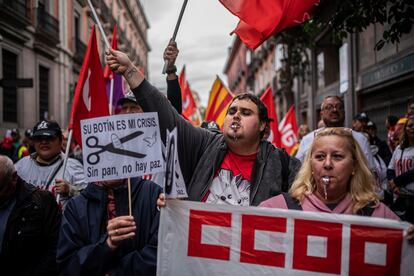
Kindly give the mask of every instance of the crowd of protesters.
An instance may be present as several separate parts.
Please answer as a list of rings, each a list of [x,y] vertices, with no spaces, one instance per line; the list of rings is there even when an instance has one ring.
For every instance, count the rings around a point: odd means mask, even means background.
[[[112,70],[123,76],[131,88],[119,102],[121,113],[158,112],[161,139],[165,145],[167,132],[177,128],[178,138],[177,153],[189,200],[223,205],[256,206],[377,217],[414,222],[414,102],[409,102],[407,114],[403,118],[387,117],[388,141],[382,141],[377,135],[377,127],[364,112],[354,117],[352,130],[344,127],[345,110],[342,98],[335,96],[326,96],[321,106],[321,126],[311,132],[305,124],[299,127],[299,141],[292,157],[264,139],[270,121],[266,107],[258,97],[248,93],[235,96],[228,108],[222,130],[213,122],[204,122],[201,127],[194,127],[181,116],[181,93],[174,63],[179,51],[174,41],[164,51],[164,59],[169,62],[167,81],[168,87],[167,98],[150,84],[124,53],[110,49],[106,54],[106,61]],[[0,272],[12,275],[155,275],[157,260],[157,241],[159,222],[159,208],[167,204],[156,176],[152,176],[153,181],[138,177],[132,178],[132,216],[128,212],[126,179],[86,183],[82,163],[82,153],[79,145],[71,145],[65,169],[64,165],[67,136],[56,121],[42,119],[31,130],[27,130],[22,141],[18,129],[8,131],[0,146]],[[407,237],[414,244],[414,227],[410,226]]]

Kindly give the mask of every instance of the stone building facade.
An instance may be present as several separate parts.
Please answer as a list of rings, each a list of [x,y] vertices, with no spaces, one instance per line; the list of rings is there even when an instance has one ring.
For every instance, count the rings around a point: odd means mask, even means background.
[[[332,43],[331,31],[327,28],[314,39],[315,48],[309,50],[310,65],[309,72],[301,77],[296,77],[292,84],[291,89],[284,89],[280,74],[285,62],[285,46],[279,41],[277,36],[269,39],[254,51],[247,49],[242,50],[245,46],[235,39],[226,62],[224,73],[227,75],[230,88],[235,91],[239,91],[241,87],[247,87],[242,91],[250,91],[258,95],[262,94],[268,86],[272,87],[275,98],[276,111],[280,120],[293,103],[296,108],[296,116],[299,124],[308,124],[311,128],[315,128],[320,118],[320,106],[324,98],[328,95],[338,95],[344,99],[346,115],[345,126],[351,126],[354,115],[360,112],[366,112],[371,120],[377,124],[380,138],[386,138],[385,120],[388,115],[403,116],[407,110],[407,102],[414,99],[414,30],[409,34],[404,35],[398,44],[388,44],[379,51],[374,51],[375,44],[382,37],[383,25],[371,25],[363,33],[351,34],[340,45]]]
[[[2,136],[7,129],[18,128],[22,130],[30,128],[39,120],[45,118],[57,120],[62,127],[66,127],[69,119],[74,92],[94,19],[86,0],[0,0],[0,77],[3,81],[0,87],[0,132]],[[141,4],[139,0],[91,0],[102,23],[107,36],[111,38],[114,25],[118,23],[118,44],[120,49],[128,51],[132,60],[147,74],[149,45],[147,39],[148,22]],[[103,63],[105,46],[101,33],[97,31],[98,44]],[[16,84],[16,79],[31,79],[32,85],[21,86],[21,82]]]

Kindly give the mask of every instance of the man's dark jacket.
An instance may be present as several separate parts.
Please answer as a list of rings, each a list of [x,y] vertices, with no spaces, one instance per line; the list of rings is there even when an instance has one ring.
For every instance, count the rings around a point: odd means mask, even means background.
[[[156,201],[161,190],[159,186],[150,181],[133,178],[131,182],[132,190],[132,212],[137,228],[135,237],[130,240],[123,241],[115,251],[111,250],[106,242],[108,236],[106,231],[107,221],[107,201],[108,191],[106,187],[90,183],[80,195],[70,200],[65,208],[63,216],[58,246],[57,259],[60,275],[104,275],[108,273],[112,275],[155,275],[156,270],[157,244],[159,220],[159,212],[156,205]],[[127,186],[124,185],[113,189],[117,216],[129,215]]]
[[[138,102],[145,112],[158,112],[161,135],[164,144],[167,129],[171,131],[176,127],[178,132],[178,156],[181,169],[187,188],[187,192],[190,200],[197,201],[201,201],[209,190],[213,179],[225,156],[227,151],[227,146],[223,134],[219,133],[213,133],[205,129],[193,127],[189,122],[183,119],[169,103],[163,94],[145,80],[139,86],[132,90],[134,93]],[[261,142],[259,151],[252,170],[250,198],[250,205],[255,206],[259,205],[261,202],[282,192],[282,187],[290,187],[300,167],[300,161],[295,158],[287,156],[287,167],[289,171],[286,178],[288,183],[283,183],[282,170],[282,165],[279,152],[281,151],[266,141]]]
[[[56,252],[61,216],[60,211],[53,195],[48,191],[40,190],[18,178],[15,194],[16,199],[16,203],[9,217],[3,239],[2,249],[0,255],[0,275],[37,275],[42,276],[53,275],[57,275],[56,260]]]

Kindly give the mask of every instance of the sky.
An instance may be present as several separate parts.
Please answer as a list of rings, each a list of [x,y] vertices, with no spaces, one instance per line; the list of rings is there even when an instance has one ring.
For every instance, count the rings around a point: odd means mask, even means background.
[[[179,73],[185,63],[186,69],[186,76],[191,88],[199,93],[202,105],[206,106],[210,90],[216,75],[219,75],[223,81],[228,82],[223,72],[229,48],[230,47],[234,37],[230,36],[230,32],[237,26],[238,19],[233,15],[217,0],[189,0],[177,35],[176,41],[180,52],[176,62]],[[148,39],[151,49],[149,56],[149,78],[150,82],[158,87],[166,87],[165,75],[161,74],[164,63],[162,58],[163,52],[173,34],[174,29],[184,0],[141,0],[150,26],[148,34]]]

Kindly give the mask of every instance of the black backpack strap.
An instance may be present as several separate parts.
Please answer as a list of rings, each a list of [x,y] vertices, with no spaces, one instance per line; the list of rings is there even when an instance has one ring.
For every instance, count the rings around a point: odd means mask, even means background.
[[[284,198],[286,203],[289,210],[298,210],[302,211],[303,209],[302,207],[297,200],[292,198],[289,193],[282,192],[282,194]]]
[[[282,185],[282,192],[288,192],[289,188],[289,157],[287,153],[284,148],[283,149],[279,149],[278,154],[279,152],[279,157],[281,162],[282,168],[281,166]]]
[[[368,204],[358,211],[358,215],[363,216],[369,217],[372,216],[372,215],[375,210],[374,203],[372,202]]]
[[[48,189],[50,185],[54,179],[56,175],[62,166],[64,162],[64,160],[62,159],[59,164],[52,173],[49,177],[47,182],[46,185],[45,190],[49,190]],[[62,177],[64,177],[63,175]]]

